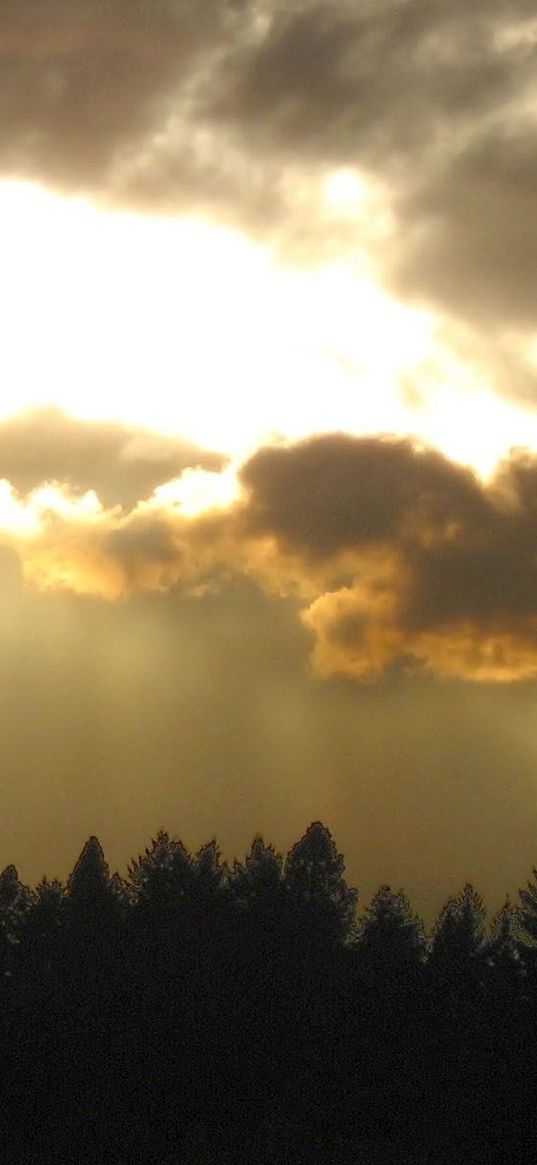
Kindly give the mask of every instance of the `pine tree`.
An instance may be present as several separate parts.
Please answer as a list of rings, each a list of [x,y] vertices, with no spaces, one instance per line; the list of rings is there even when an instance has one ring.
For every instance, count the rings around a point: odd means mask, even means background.
[[[376,892],[359,928],[358,948],[360,959],[370,975],[383,982],[395,985],[416,976],[425,960],[426,944],[422,920],[412,911],[408,900],[402,891],[395,892],[385,884]]]
[[[196,856],[195,867],[195,884],[198,901],[202,904],[208,904],[222,898],[228,886],[229,871],[226,863],[221,861],[220,850],[215,838],[201,846]]]
[[[117,874],[111,877],[104,853],[99,841],[95,836],[91,836],[86,842],[68,879],[67,890],[70,916],[79,914],[87,920],[98,917],[104,913],[119,914],[124,891],[122,881]]]
[[[537,868],[534,867],[532,871],[534,881],[528,880],[526,888],[519,891],[519,894],[522,905],[520,912],[520,919],[522,926],[528,937],[531,945],[537,947]]]
[[[33,965],[36,974],[45,975],[51,971],[53,965],[58,963],[61,946],[61,938],[66,919],[66,906],[67,900],[65,887],[57,880],[49,881],[45,875],[37,886],[29,908],[26,914],[21,941],[21,953],[26,966]]]
[[[461,973],[466,975],[471,964],[475,964],[484,953],[485,939],[485,911],[482,899],[471,884],[467,883],[457,897],[450,898],[442,910],[432,936],[430,964],[439,967],[444,966],[454,975]]]
[[[195,882],[195,863],[180,839],[171,839],[166,831],[159,831],[145,852],[129,865],[128,871],[135,902],[138,908],[145,912],[150,911],[156,919],[166,916],[169,920],[178,913],[182,904],[191,899]]]
[[[283,859],[270,844],[266,845],[261,835],[255,835],[250,850],[243,862],[235,861],[230,878],[230,890],[233,899],[237,904],[242,913],[250,914],[255,911],[258,916],[264,907],[274,907],[282,892],[283,880]]]
[[[15,950],[19,943],[22,928],[32,900],[32,895],[29,889],[19,881],[17,868],[11,863],[0,874],[0,981],[5,980],[11,973]]]
[[[305,834],[292,848],[286,858],[284,873],[286,891],[293,910],[295,919],[303,938],[307,933],[311,939],[331,944],[341,944],[350,939],[354,931],[357,891],[348,887],[344,877],[344,859],[338,852],[328,829],[318,821],[310,825]]]
[[[120,954],[127,901],[124,884],[118,875],[111,876],[101,845],[96,836],[91,836],[85,844],[68,879],[66,890],[64,940],[66,969],[71,978],[71,989],[76,994],[77,984],[87,983],[93,975],[96,992],[104,992],[113,981],[118,983],[123,977]]]
[[[517,981],[525,976],[525,957],[526,945],[523,940],[522,927],[523,929],[522,912],[507,900],[491,921],[490,932],[485,949],[485,956],[488,963],[495,973],[495,977],[506,982]]]
[[[480,1003],[487,980],[485,910],[482,899],[472,885],[467,883],[459,895],[449,899],[441,912],[432,936],[427,972],[434,1002],[435,998],[440,1011],[443,1007],[445,1021],[461,1032],[472,1023],[478,1021]]]

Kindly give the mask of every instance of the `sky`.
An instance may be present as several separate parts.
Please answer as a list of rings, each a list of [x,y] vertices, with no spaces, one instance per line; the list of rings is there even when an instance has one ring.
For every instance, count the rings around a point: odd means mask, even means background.
[[[537,382],[536,82],[537,18],[526,0],[488,0],[476,7],[458,0],[228,0],[49,0],[6,0],[0,38],[0,788],[0,866],[14,861],[28,881],[67,874],[88,835],[98,833],[112,866],[121,868],[163,827],[194,848],[216,835],[227,858],[241,857],[258,831],[284,851],[318,818],[331,829],[364,902],[382,882],[405,888],[416,908],[429,915],[471,879],[493,909],[526,882],[537,859]]]

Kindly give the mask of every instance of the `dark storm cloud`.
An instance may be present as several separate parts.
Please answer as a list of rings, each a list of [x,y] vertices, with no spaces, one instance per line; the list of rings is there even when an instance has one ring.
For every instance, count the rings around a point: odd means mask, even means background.
[[[26,494],[47,480],[65,484],[77,491],[95,490],[105,507],[120,505],[130,509],[139,501],[150,496],[157,486],[178,476],[187,467],[199,466],[205,469],[215,470],[223,467],[224,457],[204,451],[178,439],[161,437],[133,427],[110,422],[83,422],[70,417],[53,408],[42,408],[0,422],[0,478],[7,478],[20,493]]]
[[[350,246],[350,234],[316,206],[317,180],[335,166],[355,167],[381,185],[392,213],[392,232],[376,255],[392,288],[487,327],[499,319],[526,328],[534,317],[537,247],[533,220],[536,189],[534,83],[537,39],[534,6],[526,0],[490,0],[478,6],[452,0],[333,4],[328,2],[224,4],[211,0],[145,0],[134,6],[125,0],[111,2],[10,0],[2,11],[0,116],[0,168],[4,174],[33,177],[124,203],[172,211],[190,208],[210,211],[262,231],[293,253],[298,238],[302,255],[318,257],[332,231],[334,246]]]

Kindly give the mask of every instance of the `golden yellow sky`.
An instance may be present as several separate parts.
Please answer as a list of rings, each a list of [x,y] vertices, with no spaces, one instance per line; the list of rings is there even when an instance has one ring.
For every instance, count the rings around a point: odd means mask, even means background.
[[[537,739],[534,731],[537,666],[537,267],[535,131],[535,17],[525,0],[489,0],[474,10],[461,0],[368,3],[190,0],[16,2],[6,5],[0,49],[0,684],[0,852],[29,878],[66,873],[88,834],[98,833],[119,866],[162,827],[197,845],[216,832],[229,856],[243,851],[259,829],[284,849],[321,817],[348,857],[351,879],[369,890],[390,879],[427,906],[472,878],[497,905],[537,861]]]

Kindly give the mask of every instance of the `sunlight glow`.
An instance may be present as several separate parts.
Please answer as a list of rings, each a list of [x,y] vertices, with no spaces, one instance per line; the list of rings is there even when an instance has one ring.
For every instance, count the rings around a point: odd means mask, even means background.
[[[390,299],[356,258],[295,269],[279,264],[269,249],[239,233],[196,218],[155,218],[101,211],[80,198],[66,199],[28,183],[0,182],[1,251],[0,304],[4,327],[0,354],[1,414],[5,416],[36,405],[54,404],[79,418],[117,420],[184,438],[241,459],[265,440],[302,437],[320,431],[413,433],[484,471],[523,434],[537,447],[536,422],[528,426],[522,411],[492,400],[486,384],[439,343],[433,315]],[[359,218],[369,193],[353,170],[335,170],[326,179],[323,196],[333,207],[354,208]],[[208,477],[183,480],[179,499],[185,513],[220,502]],[[486,395],[487,424],[483,426],[481,414]]]
[[[2,478],[0,482],[0,533],[5,534],[22,536],[36,534],[39,529],[39,520],[36,515],[29,511],[17,497],[10,483]]]
[[[49,518],[60,517],[63,521],[84,522],[90,522],[100,517],[102,510],[102,506],[95,492],[91,490],[80,496],[74,496],[68,493],[67,489],[56,484],[46,484],[33,491],[29,496],[27,507],[29,513],[35,515],[37,519],[43,521]]]
[[[179,478],[157,487],[150,505],[157,507],[177,507],[184,517],[194,517],[203,512],[228,508],[238,497],[240,492],[235,467],[231,466],[221,472],[207,471],[200,468],[186,468]]]
[[[365,184],[353,170],[346,168],[332,171],[325,181],[324,189],[325,199],[329,205],[337,208],[342,207],[360,207],[367,200],[367,189]]]
[[[5,480],[0,480],[0,532],[20,538],[30,538],[41,533],[47,525],[58,519],[63,523],[72,523],[77,525],[93,523],[99,520],[103,514],[103,508],[93,489],[82,495],[75,495],[69,492],[68,488],[55,483],[47,483],[34,490],[26,498],[20,498],[10,483]]]

